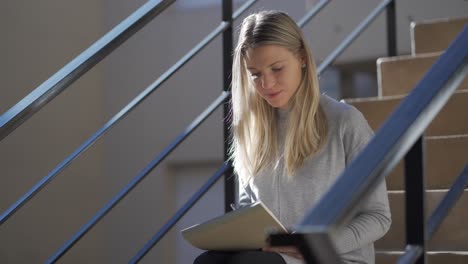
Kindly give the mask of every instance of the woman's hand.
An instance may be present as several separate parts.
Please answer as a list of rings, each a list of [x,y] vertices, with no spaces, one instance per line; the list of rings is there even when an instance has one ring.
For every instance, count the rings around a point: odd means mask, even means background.
[[[302,255],[296,247],[288,246],[277,246],[273,247],[265,247],[261,249],[266,252],[271,252],[282,253],[295,258],[302,260],[304,259]]]

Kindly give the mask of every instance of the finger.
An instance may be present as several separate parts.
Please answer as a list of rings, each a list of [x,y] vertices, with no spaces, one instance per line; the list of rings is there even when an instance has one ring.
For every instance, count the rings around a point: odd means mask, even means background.
[[[265,247],[261,250],[270,252],[272,251],[277,252],[285,252],[298,253],[298,251],[295,247],[287,246],[277,246],[273,247]]]
[[[304,259],[302,255],[298,253],[282,252],[284,254],[292,257],[298,259],[302,260]]]
[[[298,253],[299,251],[294,247],[287,246],[283,247],[279,247],[278,249],[284,252],[294,253]]]
[[[278,251],[293,252],[295,252],[296,251],[294,247],[288,246],[277,246],[273,247],[269,247],[272,248]]]
[[[277,252],[278,250],[276,248],[272,247],[266,247],[262,248],[262,251],[269,252]]]

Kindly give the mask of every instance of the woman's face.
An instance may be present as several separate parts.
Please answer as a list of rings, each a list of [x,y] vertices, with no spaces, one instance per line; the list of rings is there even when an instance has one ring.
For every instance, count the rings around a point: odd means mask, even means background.
[[[287,109],[289,103],[299,86],[302,78],[302,69],[303,59],[286,48],[278,45],[262,45],[247,51],[246,61],[246,65],[258,94],[272,106],[276,108]]]

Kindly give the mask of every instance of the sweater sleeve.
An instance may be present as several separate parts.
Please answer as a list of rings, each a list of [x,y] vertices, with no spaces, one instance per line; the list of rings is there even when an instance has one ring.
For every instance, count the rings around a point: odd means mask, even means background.
[[[391,224],[391,215],[389,206],[387,190],[385,180],[383,180],[369,197],[365,200],[360,209],[353,219],[341,230],[337,234],[334,240],[338,252],[342,254],[355,250],[365,245],[370,244],[382,237],[388,230]],[[346,157],[346,164],[349,164],[354,157],[363,149],[373,135],[373,133],[367,122],[361,113],[352,106],[346,113],[343,118],[342,136],[344,149]]]

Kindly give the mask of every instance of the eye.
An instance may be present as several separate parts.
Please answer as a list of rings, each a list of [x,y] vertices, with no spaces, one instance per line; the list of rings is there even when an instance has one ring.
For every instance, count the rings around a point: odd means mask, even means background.
[[[272,71],[275,72],[279,72],[284,68],[280,67],[276,67],[278,68],[272,68]]]

